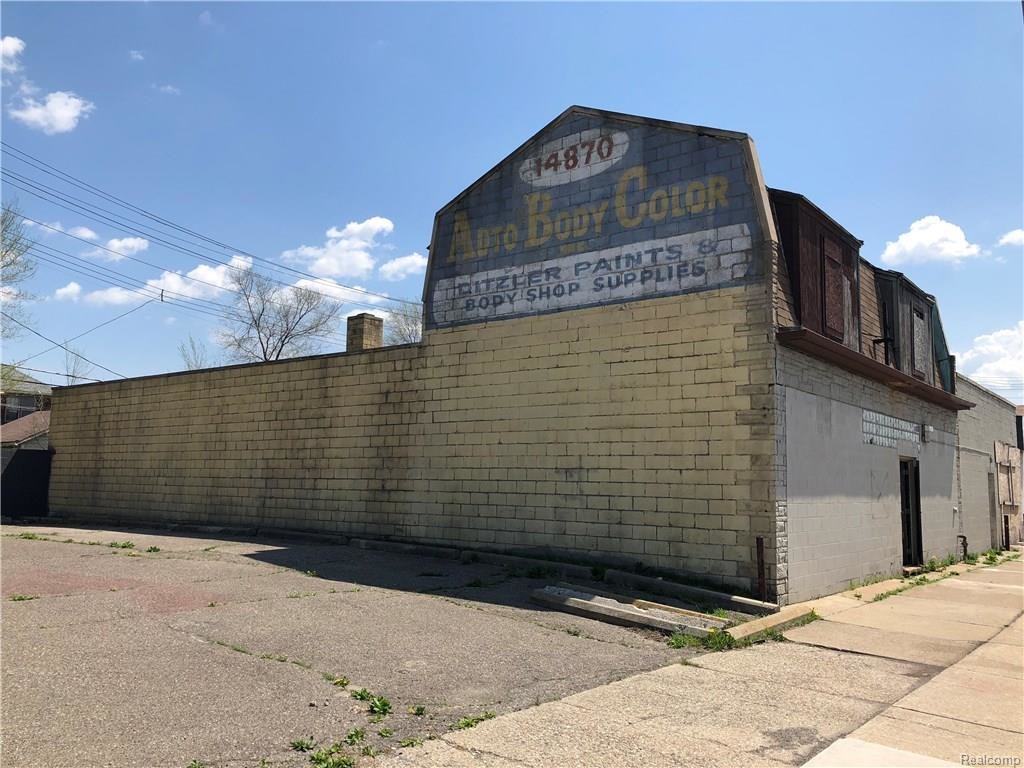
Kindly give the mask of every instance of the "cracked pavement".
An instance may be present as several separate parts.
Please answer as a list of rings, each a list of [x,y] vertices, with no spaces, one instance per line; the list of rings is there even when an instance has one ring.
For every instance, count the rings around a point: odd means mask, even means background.
[[[210,766],[308,766],[308,757],[289,748],[291,740],[308,736],[325,746],[339,741],[352,729],[364,729],[366,739],[344,749],[365,764],[376,762],[359,754],[365,746],[385,752],[406,739],[427,739],[447,733],[460,718],[491,712],[501,714],[551,701],[692,655],[692,650],[669,650],[661,637],[540,608],[528,602],[529,592],[544,581],[515,576],[503,567],[297,540],[276,541],[135,530],[98,530],[45,526],[4,526],[2,539],[3,765],[18,768],[65,766],[181,767],[196,759]],[[377,724],[349,691],[363,687],[390,700],[393,711]],[[331,684],[324,675],[348,677],[348,689]],[[427,709],[422,717],[408,712],[419,704]],[[130,540],[132,548],[109,546]]]

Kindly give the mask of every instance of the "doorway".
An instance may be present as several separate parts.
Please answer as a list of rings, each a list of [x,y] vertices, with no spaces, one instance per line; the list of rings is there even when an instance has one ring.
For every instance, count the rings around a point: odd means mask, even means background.
[[[923,565],[923,551],[921,530],[920,485],[919,463],[917,459],[900,459],[900,481],[903,563],[905,567]]]

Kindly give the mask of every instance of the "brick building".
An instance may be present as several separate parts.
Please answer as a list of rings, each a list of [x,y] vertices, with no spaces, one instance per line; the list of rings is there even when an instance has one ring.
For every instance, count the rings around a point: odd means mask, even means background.
[[[955,379],[935,301],[899,274],[876,269],[859,257],[860,241],[803,197],[765,186],[751,139],[743,134],[576,107],[567,110],[437,213],[424,292],[425,334],[421,344],[62,388],[53,393],[51,509],[58,514],[312,530],[645,565],[787,602],[843,589],[850,581],[954,552],[958,530],[953,486],[957,411],[972,405],[955,394]]]

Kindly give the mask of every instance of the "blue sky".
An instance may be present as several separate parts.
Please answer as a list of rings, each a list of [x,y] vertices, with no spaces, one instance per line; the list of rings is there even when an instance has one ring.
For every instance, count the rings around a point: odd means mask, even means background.
[[[571,103],[747,132],[755,139],[767,184],[803,193],[864,241],[863,257],[906,273],[939,301],[946,332],[961,369],[1023,402],[1020,386],[1024,363],[1022,41],[1021,4],[532,4],[6,3],[1,11],[4,42],[3,141],[151,212],[250,253],[390,296],[418,299],[434,212]],[[87,357],[122,374],[138,375],[182,368],[175,346],[189,334],[207,340],[218,324],[213,317],[155,303],[74,343]],[[142,280],[160,280],[162,269],[189,273],[203,262],[150,240],[143,251],[134,233],[80,216],[5,185],[4,200],[16,195],[27,216],[85,235],[84,241],[36,227],[31,234],[47,244]],[[30,309],[38,329],[54,339],[69,338],[141,303],[142,298],[51,264],[42,264],[29,289],[39,298]],[[20,360],[49,346],[30,334],[3,349],[4,361]],[[54,180],[4,154],[4,168],[47,183]],[[64,353],[54,350],[27,365],[63,372]],[[90,241],[150,262],[153,268],[97,249]],[[224,273],[209,263],[200,274],[215,285]],[[169,288],[197,285],[171,277],[158,283]],[[208,285],[207,300],[225,301]]]

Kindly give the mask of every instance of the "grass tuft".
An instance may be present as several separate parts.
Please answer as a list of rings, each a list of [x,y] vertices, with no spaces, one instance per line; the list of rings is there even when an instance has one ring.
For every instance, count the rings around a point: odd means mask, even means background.
[[[492,711],[485,711],[479,715],[462,718],[452,727],[457,730],[464,730],[474,727],[480,723],[493,718],[497,715]]]
[[[375,715],[385,716],[391,712],[392,706],[390,700],[382,696],[374,696],[369,702],[368,711]]]
[[[315,748],[316,742],[311,738],[306,738],[302,737],[292,740],[289,745],[292,750],[300,752],[308,752]]]
[[[38,599],[38,596],[33,595],[17,594],[12,594],[8,599],[13,602],[28,601]]]

